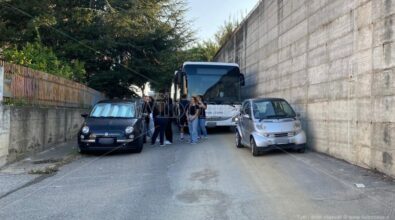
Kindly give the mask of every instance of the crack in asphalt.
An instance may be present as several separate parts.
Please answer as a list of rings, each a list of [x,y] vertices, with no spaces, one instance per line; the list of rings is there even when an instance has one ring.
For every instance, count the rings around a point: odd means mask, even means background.
[[[41,175],[26,183],[21,186],[10,191],[0,196],[0,200],[1,200],[6,197],[14,193],[27,187],[31,186],[40,182],[46,179],[55,175],[56,173],[56,172],[54,173]]]

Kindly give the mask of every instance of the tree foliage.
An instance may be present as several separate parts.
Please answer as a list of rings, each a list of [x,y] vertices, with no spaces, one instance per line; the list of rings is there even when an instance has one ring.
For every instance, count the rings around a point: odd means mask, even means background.
[[[3,52],[2,57],[13,62],[76,80],[105,93],[110,97],[121,97],[133,95],[131,84],[143,89],[148,81],[157,90],[169,87],[175,70],[186,60],[197,61],[211,61],[220,47],[229,40],[239,21],[230,19],[222,25],[212,40],[192,44],[194,38],[189,24],[184,17],[186,9],[185,0],[88,0],[84,1],[76,0],[0,0],[0,48]]]
[[[38,43],[28,43],[20,49],[14,48],[5,48],[3,52],[3,56],[6,61],[17,64],[23,65],[28,67],[55,75],[74,80],[79,81],[84,77],[85,71],[83,63],[76,61],[70,64],[64,61],[58,59],[58,58],[52,50],[52,49],[44,46]]]
[[[231,39],[233,33],[239,25],[240,23],[237,19],[233,19],[229,18],[229,19],[224,22],[224,23],[215,34],[215,39],[216,43],[220,46],[224,45],[227,41]]]
[[[219,48],[219,45],[213,41],[211,40],[207,40],[209,41],[204,41],[201,43],[199,43],[195,46],[187,50],[185,50],[185,58],[186,60],[197,61],[213,61],[213,59]]]
[[[149,81],[153,87],[160,89],[168,85],[182,55],[182,49],[192,41],[192,34],[184,18],[185,4],[182,0],[91,0],[87,1],[45,0],[11,0],[6,3],[1,3],[0,18],[0,47],[4,49],[9,48],[16,48],[18,52],[24,48],[27,42],[37,42],[45,48],[50,48],[55,56],[71,65],[75,63],[79,65],[83,64],[86,72],[83,76],[78,75],[75,79],[85,82],[90,86],[104,92],[111,97],[131,96],[130,86],[135,85],[141,88]]]
[[[218,31],[215,34],[212,40],[207,40],[196,44],[192,47],[184,51],[183,56],[185,60],[196,61],[213,61],[216,54],[220,48],[222,46],[231,39],[233,33],[236,29],[240,23],[237,19],[232,19],[231,17],[225,21],[223,25],[219,27]]]

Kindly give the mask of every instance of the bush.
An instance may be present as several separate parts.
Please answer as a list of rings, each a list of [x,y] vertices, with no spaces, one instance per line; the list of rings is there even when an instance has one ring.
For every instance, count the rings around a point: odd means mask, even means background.
[[[24,47],[20,49],[16,48],[8,48],[4,49],[3,54],[3,58],[8,62],[21,65],[26,66],[33,69],[38,70],[69,79],[75,80],[81,82],[85,81],[84,77],[85,75],[84,63],[82,63],[77,60],[74,61],[70,64],[66,62],[59,59],[52,50],[51,48],[46,47],[39,43],[27,43]]]

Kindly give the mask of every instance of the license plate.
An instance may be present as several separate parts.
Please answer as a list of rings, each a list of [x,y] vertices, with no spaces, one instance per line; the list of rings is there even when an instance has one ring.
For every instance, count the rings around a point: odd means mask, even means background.
[[[290,143],[288,139],[278,139],[275,141],[276,145],[285,145]]]
[[[115,138],[99,138],[98,141],[99,144],[108,145],[113,144],[115,140],[113,139]]]
[[[217,126],[216,122],[207,122],[206,126],[209,127],[216,127]]]

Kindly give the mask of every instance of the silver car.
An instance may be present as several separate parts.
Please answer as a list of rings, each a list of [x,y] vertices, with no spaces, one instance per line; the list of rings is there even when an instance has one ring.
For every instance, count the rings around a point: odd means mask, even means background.
[[[302,129],[299,118],[287,101],[283,99],[275,98],[262,98],[260,99],[248,99],[243,102],[240,115],[237,119],[236,136],[236,146],[239,148],[246,146],[250,147],[254,156],[260,155],[260,153],[275,149],[294,149],[301,153],[305,152],[306,146],[306,137],[305,133]]]

